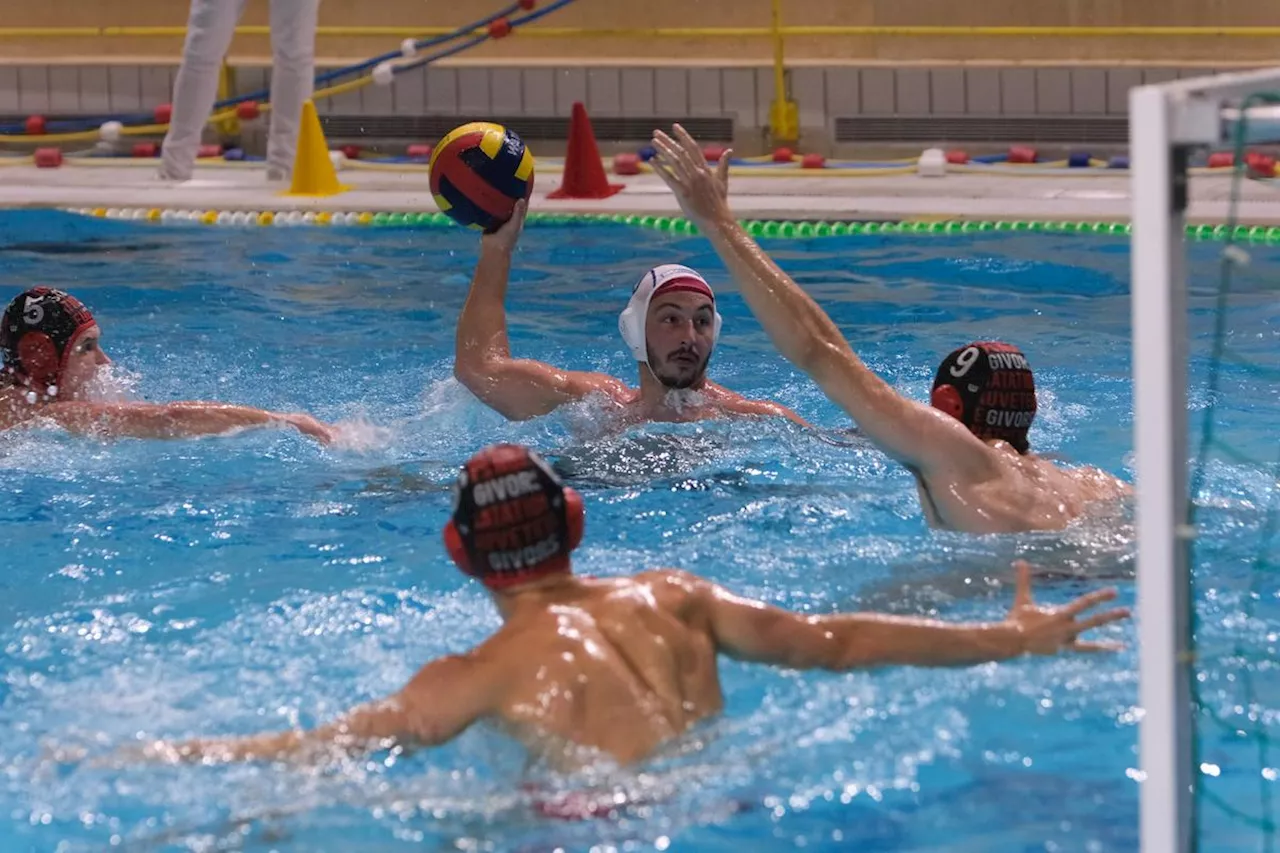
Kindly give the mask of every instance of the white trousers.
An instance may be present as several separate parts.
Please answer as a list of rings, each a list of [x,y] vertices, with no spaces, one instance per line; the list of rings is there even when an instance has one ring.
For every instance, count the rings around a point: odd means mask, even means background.
[[[168,179],[185,180],[191,177],[202,132],[216,99],[219,73],[246,0],[192,0],[182,64],[176,77],[171,122],[163,144],[161,174]],[[303,102],[313,94],[315,39],[319,0],[270,0],[270,32],[273,55],[270,120],[267,153],[268,175],[287,178],[292,172]]]

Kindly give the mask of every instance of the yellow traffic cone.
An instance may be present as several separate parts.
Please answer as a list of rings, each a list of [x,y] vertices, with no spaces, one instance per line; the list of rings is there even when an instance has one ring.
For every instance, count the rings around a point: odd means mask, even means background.
[[[303,105],[300,129],[290,189],[284,194],[298,196],[330,196],[346,191],[349,187],[339,184],[336,171],[330,158],[328,145],[323,133],[313,101],[308,99]]]

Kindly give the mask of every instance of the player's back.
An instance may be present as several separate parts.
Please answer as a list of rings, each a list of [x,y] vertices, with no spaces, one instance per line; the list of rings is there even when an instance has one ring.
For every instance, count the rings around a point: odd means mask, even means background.
[[[918,479],[923,507],[932,526],[974,533],[1003,533],[1036,530],[1060,530],[1085,513],[1091,503],[1118,499],[1129,493],[1128,486],[1112,475],[1093,467],[1065,468],[1035,454],[1020,455],[1003,443],[994,443],[990,450],[994,476],[988,476],[977,482],[947,481],[949,472],[932,478],[927,483]]]
[[[475,652],[480,660],[499,669],[503,685],[498,714],[510,729],[535,750],[555,759],[554,751],[587,748],[606,753],[623,763],[639,760],[701,718],[721,710],[722,702],[714,644],[705,626],[692,626],[681,619],[681,588],[661,582],[662,572],[627,579],[579,580],[526,599],[508,616],[503,628]]]

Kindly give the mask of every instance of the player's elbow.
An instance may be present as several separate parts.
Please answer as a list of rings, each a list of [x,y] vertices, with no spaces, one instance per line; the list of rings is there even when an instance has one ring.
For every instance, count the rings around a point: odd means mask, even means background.
[[[480,377],[492,372],[505,361],[510,359],[509,350],[487,330],[478,326],[474,319],[468,319],[465,315],[459,324],[455,338],[454,368],[455,376],[462,380],[464,376]]]
[[[477,382],[477,369],[472,360],[460,349],[456,352],[453,367],[453,375],[458,382],[469,389],[474,391],[473,385]]]
[[[494,359],[488,358],[482,354],[474,351],[467,352],[460,349],[455,358],[453,372],[455,379],[479,398],[493,406],[491,399],[500,384],[498,376],[499,366]]]
[[[519,393],[514,393],[510,382],[506,380],[499,365],[462,365],[455,362],[454,373],[456,380],[465,387],[478,399],[487,406],[511,421],[521,421],[533,418],[546,412],[531,407],[521,399]]]
[[[544,412],[529,409],[497,398],[492,401],[485,402],[497,412],[510,421],[520,421],[531,420]]]

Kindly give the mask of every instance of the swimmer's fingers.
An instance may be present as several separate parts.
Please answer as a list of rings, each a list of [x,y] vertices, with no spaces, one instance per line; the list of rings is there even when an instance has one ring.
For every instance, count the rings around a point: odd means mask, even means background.
[[[518,237],[522,231],[526,218],[528,210],[528,201],[524,198],[518,200],[513,207],[512,215],[509,221],[502,226],[503,228],[513,232],[513,236]]]
[[[685,187],[681,179],[675,172],[669,161],[660,153],[650,161],[650,166],[671,191],[679,197]]]
[[[694,179],[686,166],[682,163],[665,154],[660,150],[658,155],[659,167],[666,170],[666,181],[670,189],[683,203],[688,200],[694,191]]]
[[[518,227],[522,225],[525,219],[528,209],[528,201],[523,198],[517,200],[513,206],[512,218],[508,224],[514,224]]]
[[[705,162],[703,156],[702,152],[696,141],[688,131],[681,125],[676,123],[673,128],[677,138],[681,144],[684,151],[690,158],[696,158],[697,161]]]
[[[682,184],[688,184],[691,177],[690,170],[685,158],[681,154],[676,143],[660,131],[656,131],[652,142],[659,153],[661,164],[670,170],[671,175]]]
[[[1016,583],[1014,605],[1015,609],[1025,608],[1033,606],[1031,594],[1031,567],[1025,560],[1019,560],[1014,563],[1016,574]]]
[[[337,437],[337,429],[321,422],[309,415],[298,413],[287,417],[286,421],[297,429],[300,433],[308,436],[325,445],[331,445]]]
[[[528,202],[524,199],[520,199],[514,204],[511,217],[494,232],[507,239],[514,240],[521,232],[528,211]]]
[[[508,219],[495,229],[485,231],[481,238],[482,245],[497,248],[505,252],[512,252],[519,239],[523,226],[528,207],[527,199],[520,199],[513,205],[512,214]]]
[[[668,163],[673,163],[680,159],[679,155],[680,147],[679,143],[666,132],[660,129],[655,129],[652,140],[655,147],[661,152]]]
[[[677,160],[691,178],[699,172],[705,170],[705,159],[690,135],[677,123],[673,128],[676,140],[666,137],[671,147],[671,153]]]
[[[716,175],[722,193],[727,196],[728,188],[730,163],[733,153],[733,149],[727,149],[723,154],[717,166]]]
[[[659,156],[652,158],[649,164],[653,172],[674,192],[676,187],[674,182],[677,180],[663,157]]]
[[[655,129],[652,140],[653,146],[661,152],[668,162],[673,162],[676,158],[675,151],[679,145],[664,131],[660,129]]]
[[[688,160],[689,167],[697,172],[706,169],[706,161],[704,153],[690,133],[681,125],[676,123],[673,129],[680,143],[682,152]],[[731,161],[733,153],[732,149],[726,149],[721,155],[714,170],[714,175],[721,193],[726,196]]]
[[[1061,612],[1074,617],[1104,602],[1114,600],[1118,592],[1113,588],[1106,588],[1086,594],[1063,606]]]
[[[673,151],[674,146],[670,138],[660,130],[655,130],[651,142],[656,151],[655,157],[650,162],[656,167],[661,166],[669,170],[675,165],[675,158]]]
[[[704,157],[689,134],[677,124],[673,131],[682,141],[678,142],[660,130],[654,130],[653,141],[657,154],[655,167],[676,196],[684,212],[697,223],[704,224],[723,210],[727,200],[728,157],[724,158],[718,172],[714,172],[708,168]]]
[[[1087,653],[1114,653],[1123,651],[1124,645],[1120,643],[1107,642],[1074,641],[1066,647],[1073,651]]]
[[[1128,608],[1116,608],[1093,616],[1076,624],[1077,633],[1083,633],[1089,630],[1108,624],[1130,618],[1130,612]]]

